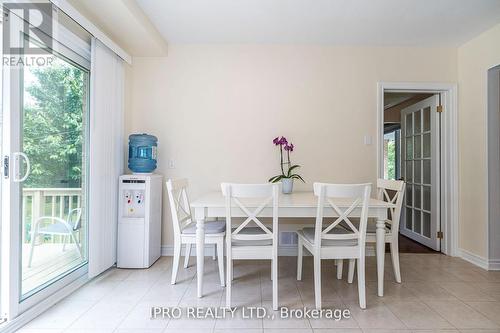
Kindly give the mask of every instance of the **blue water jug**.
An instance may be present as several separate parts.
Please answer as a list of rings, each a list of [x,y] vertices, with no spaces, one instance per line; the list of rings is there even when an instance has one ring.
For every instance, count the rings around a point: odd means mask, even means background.
[[[128,166],[131,171],[135,173],[152,173],[157,167],[157,139],[155,136],[143,133],[144,134],[133,134],[129,136],[129,153]]]

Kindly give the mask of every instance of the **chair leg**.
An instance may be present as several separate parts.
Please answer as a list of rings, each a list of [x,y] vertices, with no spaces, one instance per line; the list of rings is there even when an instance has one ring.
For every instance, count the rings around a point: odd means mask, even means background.
[[[214,253],[213,251],[212,259],[215,261],[217,258],[216,254],[217,250],[217,244],[214,244],[214,250],[213,248]]]
[[[366,307],[366,301],[365,280],[365,258],[366,257],[362,256],[358,259],[358,268],[358,286],[359,302],[360,308],[365,309]]]
[[[273,258],[271,263],[272,267],[272,271],[273,277],[272,276],[273,294],[273,310],[278,310],[278,263],[277,248],[275,248]]]
[[[174,242],[174,253],[172,271],[171,284],[175,284],[177,275],[180,258],[181,252],[181,244],[180,240]]]
[[[190,255],[192,244],[185,244],[185,253],[184,264],[184,268],[188,268],[189,266]]]
[[[221,285],[223,287],[225,286],[224,267],[224,263],[223,244],[223,240],[221,239],[222,240],[218,241],[216,245],[217,249],[218,261],[219,273]]]
[[[67,240],[68,242],[68,236],[66,235],[61,236],[63,237],[63,244],[62,251],[65,252],[66,248]]]
[[[32,261],[34,250],[36,240],[37,234],[32,234],[31,240],[30,251],[29,259],[28,263],[28,267],[31,267],[32,263]]]
[[[321,295],[321,260],[319,254],[313,254],[314,258],[314,277],[315,297],[315,301],[316,309],[321,309],[322,304]]]
[[[226,246],[226,264],[227,262],[226,271],[226,307],[230,308],[231,306],[231,290],[232,286],[233,270],[232,256],[230,246]]]
[[[350,285],[353,281],[355,268],[356,259],[351,259],[349,260],[348,277],[348,283],[350,283]]]
[[[395,239],[391,241],[390,246],[391,255],[394,273],[395,279],[397,283],[401,283],[400,263],[399,260],[399,251],[398,240],[396,237]]]
[[[77,240],[74,234],[72,233],[71,232],[70,237],[75,244],[76,247],[79,254],[82,259],[83,259],[83,255],[81,250],[80,245],[77,241]]]
[[[303,246],[302,241],[299,237],[298,242],[298,247],[297,266],[297,279],[298,281],[302,280],[302,273],[303,255]]]
[[[337,275],[337,279],[342,279],[343,269],[343,259],[337,259],[336,262]]]

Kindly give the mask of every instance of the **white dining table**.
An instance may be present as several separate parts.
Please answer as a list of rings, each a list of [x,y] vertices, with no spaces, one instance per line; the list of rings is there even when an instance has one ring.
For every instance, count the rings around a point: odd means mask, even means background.
[[[222,218],[226,216],[225,205],[225,200],[220,191],[214,191],[201,196],[192,202],[191,206],[194,211],[194,217],[196,221],[196,250],[197,272],[197,293],[198,297],[203,297],[204,250],[205,238],[204,225],[206,218]],[[385,244],[385,222],[388,216],[388,208],[394,207],[393,204],[377,199],[370,199],[368,214],[369,218],[376,221],[376,245],[377,267],[378,289],[378,296],[383,296],[383,292]],[[294,192],[291,194],[282,194],[279,198],[279,218],[312,218],[316,217],[317,207],[317,198],[312,191],[306,191],[302,192]],[[348,209],[352,204],[353,201],[349,199],[333,199],[332,201],[342,210]],[[232,217],[248,217],[239,207],[235,205],[232,211]],[[324,217],[338,217],[338,214],[331,208],[325,207]],[[262,217],[272,217],[272,207],[266,208],[258,215]],[[257,208],[261,202],[243,201],[248,208]],[[353,209],[349,217],[360,217],[361,209]]]

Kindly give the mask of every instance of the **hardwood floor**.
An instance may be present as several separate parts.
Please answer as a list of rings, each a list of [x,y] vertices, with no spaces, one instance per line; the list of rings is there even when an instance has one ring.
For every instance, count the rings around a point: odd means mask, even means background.
[[[441,252],[436,251],[421,244],[407,237],[400,234],[399,235],[399,252],[402,253],[429,253],[436,254]],[[390,253],[390,249],[389,244],[386,244],[386,253]]]

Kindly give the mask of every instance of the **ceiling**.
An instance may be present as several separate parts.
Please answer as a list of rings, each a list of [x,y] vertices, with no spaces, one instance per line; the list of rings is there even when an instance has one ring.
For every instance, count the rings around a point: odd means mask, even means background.
[[[165,56],[167,53],[167,44],[165,40],[158,32],[155,27],[134,0],[67,0],[70,4],[97,26],[115,42],[128,52],[131,56]]]
[[[135,0],[166,41],[170,43],[308,43],[334,45],[416,46],[441,46],[450,47],[457,46],[469,40],[496,24],[500,23],[500,0],[313,0]]]
[[[417,93],[401,93],[397,92],[399,93],[384,93],[384,109],[386,109],[392,107],[412,98],[413,97],[417,95]]]

